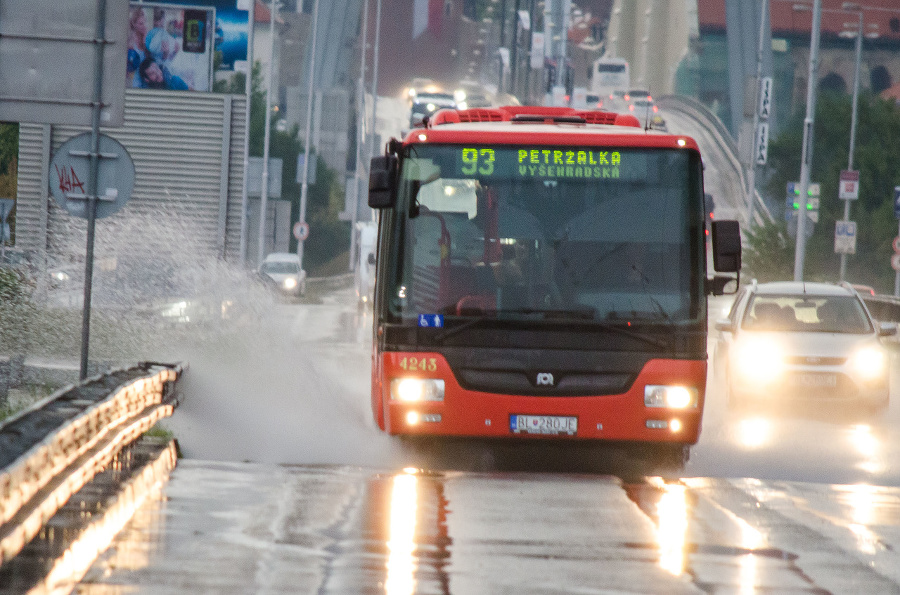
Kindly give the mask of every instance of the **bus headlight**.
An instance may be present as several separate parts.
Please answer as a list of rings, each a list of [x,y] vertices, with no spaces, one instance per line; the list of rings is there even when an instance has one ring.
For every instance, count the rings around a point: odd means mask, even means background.
[[[853,370],[861,377],[867,380],[872,380],[878,378],[884,374],[886,370],[886,354],[881,350],[875,347],[865,347],[855,352],[850,359],[850,364]]]
[[[443,401],[445,386],[443,379],[399,378],[391,380],[391,399],[408,402],[433,401]]]
[[[663,408],[684,409],[698,406],[699,395],[697,389],[692,387],[659,385],[647,385],[645,388],[644,402],[646,407]]]

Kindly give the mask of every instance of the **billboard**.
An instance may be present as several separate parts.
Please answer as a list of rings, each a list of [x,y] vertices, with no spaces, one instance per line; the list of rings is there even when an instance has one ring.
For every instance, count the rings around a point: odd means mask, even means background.
[[[169,5],[201,6],[215,9],[214,42],[215,59],[214,60],[216,81],[229,80],[234,72],[246,72],[248,60],[249,24],[251,0],[168,0]]]
[[[212,91],[216,15],[214,8],[199,6],[179,6],[168,4],[132,2],[129,10],[126,86],[134,88],[203,91]]]

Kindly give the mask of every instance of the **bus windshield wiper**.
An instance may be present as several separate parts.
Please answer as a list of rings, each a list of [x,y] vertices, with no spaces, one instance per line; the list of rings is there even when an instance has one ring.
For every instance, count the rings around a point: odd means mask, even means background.
[[[529,322],[527,320],[503,318],[503,314],[541,315],[532,321],[541,321],[552,319],[576,318],[580,320],[590,320],[592,326],[643,341],[659,348],[667,350],[671,348],[669,342],[661,340],[646,334],[629,330],[617,324],[595,320],[595,312],[593,308],[586,307],[577,309],[565,310],[551,310],[527,308],[501,311],[498,316],[480,316],[472,318],[456,326],[449,328],[434,335],[433,340],[439,344],[451,336],[468,329],[489,322],[499,321],[516,322]]]
[[[592,321],[592,326],[633,338],[638,339],[663,349],[670,349],[670,344],[666,341],[661,340],[644,333],[633,331],[613,323],[596,320],[594,308],[586,306],[581,308],[564,310],[530,309],[505,310],[501,313],[534,314],[541,314],[539,320],[562,319],[566,318]]]

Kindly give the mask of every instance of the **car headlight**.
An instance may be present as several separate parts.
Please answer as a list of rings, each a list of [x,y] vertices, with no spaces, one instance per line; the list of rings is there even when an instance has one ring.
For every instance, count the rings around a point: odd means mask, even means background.
[[[293,277],[289,277],[283,280],[283,287],[288,290],[293,289],[298,285],[297,279]]]
[[[884,351],[875,347],[871,346],[862,348],[853,353],[850,359],[850,367],[864,379],[871,380],[881,377],[885,373],[887,365],[887,357]]]
[[[680,409],[684,409],[698,406],[698,390],[692,387],[659,385],[646,385],[645,389],[644,402],[647,407]]]
[[[759,337],[749,337],[735,343],[732,364],[743,379],[756,382],[768,382],[779,376],[783,372],[784,360],[783,351],[778,343],[772,339]]]
[[[391,399],[396,400],[409,402],[430,401],[443,401],[445,386],[443,379],[399,378],[391,380]]]

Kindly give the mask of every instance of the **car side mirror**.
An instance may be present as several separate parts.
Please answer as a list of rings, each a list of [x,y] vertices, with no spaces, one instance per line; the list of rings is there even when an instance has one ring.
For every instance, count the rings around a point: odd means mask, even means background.
[[[734,332],[734,327],[730,319],[725,318],[716,320],[714,325],[716,330],[726,332]]]
[[[897,324],[892,322],[880,322],[878,325],[878,334],[880,337],[893,336],[897,335],[898,331]]]
[[[376,209],[392,208],[396,200],[397,178],[399,163],[396,155],[391,154],[383,156],[375,157],[371,159],[370,167],[368,204],[371,208]]]

